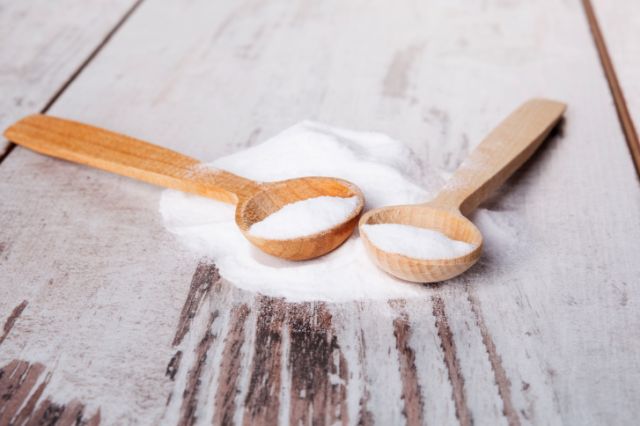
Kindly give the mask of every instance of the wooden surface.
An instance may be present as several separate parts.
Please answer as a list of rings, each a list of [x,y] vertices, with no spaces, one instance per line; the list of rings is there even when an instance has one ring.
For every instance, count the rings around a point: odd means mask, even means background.
[[[420,204],[383,207],[367,211],[360,220],[360,235],[370,257],[384,271],[398,278],[417,283],[432,283],[448,280],[461,274],[477,263],[482,251],[482,234],[467,217],[533,155],[561,119],[566,109],[565,103],[546,99],[532,99],[526,101],[494,128],[461,164],[434,199]],[[455,240],[471,244],[475,248],[463,255],[447,259],[421,259],[386,251],[372,243],[364,229],[365,224],[395,223],[436,230]]]
[[[21,119],[9,127],[3,134],[9,141],[42,154],[99,169],[163,187],[196,194],[237,205],[236,214],[236,223],[248,240],[268,254],[291,260],[307,260],[321,256],[331,251],[341,244],[352,234],[364,205],[363,193],[353,184],[340,179],[323,177],[306,177],[266,183],[255,182],[226,171],[203,167],[201,162],[172,150],[87,124],[40,114],[34,114]],[[342,222],[320,232],[295,238],[281,239],[270,239],[254,235],[250,231],[251,226],[288,204],[319,196],[342,197],[357,197],[358,204]]]
[[[483,207],[493,214],[475,216],[482,230],[488,229],[484,256],[474,268],[458,279],[425,288],[425,299],[343,303],[292,303],[243,292],[221,277],[213,260],[196,258],[164,230],[157,210],[158,188],[36,154],[18,147],[0,163],[0,424],[42,421],[70,424],[79,419],[94,424],[272,424],[543,424],[635,424],[640,413],[640,298],[638,257],[640,189],[612,99],[580,1],[404,1],[391,7],[388,2],[233,2],[144,0],[52,104],[48,112],[122,132],[203,159],[213,158],[256,143],[305,117],[349,128],[381,131],[410,144],[424,162],[452,172],[500,118],[530,96],[564,99],[569,106],[563,128]],[[2,107],[5,118],[25,114],[10,103]],[[59,82],[46,84],[50,93],[60,89]],[[41,32],[20,35],[28,43]],[[23,93],[33,86],[25,79]],[[26,15],[41,13],[35,6]]]
[[[4,128],[23,115],[47,109],[74,75],[82,69],[85,63],[136,3],[132,0],[101,0],[89,2],[78,0],[36,0],[20,1],[2,0],[0,4],[0,85],[0,129]],[[0,143],[0,156],[8,145],[4,139]]]
[[[598,45],[602,64],[613,95],[621,125],[624,133],[639,176],[640,178],[640,136],[636,125],[640,120],[640,83],[636,77],[640,71],[640,45],[637,41],[638,33],[637,29],[640,25],[640,4],[636,2],[608,2],[600,0],[584,0],[594,39]]]

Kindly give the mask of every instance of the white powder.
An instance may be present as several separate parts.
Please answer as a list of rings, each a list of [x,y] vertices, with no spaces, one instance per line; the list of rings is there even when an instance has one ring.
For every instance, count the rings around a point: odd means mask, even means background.
[[[275,258],[260,251],[244,238],[234,221],[234,206],[204,198],[167,189],[160,199],[160,210],[166,227],[191,249],[214,260],[226,280],[246,290],[273,296],[283,296],[293,301],[320,300],[336,302],[369,298],[377,299],[419,297],[425,296],[421,286],[398,280],[379,270],[368,258],[357,232],[340,247],[327,255],[309,261],[295,262]],[[391,205],[424,202],[441,186],[442,180],[435,170],[421,166],[407,146],[381,134],[346,131],[310,122],[303,122],[256,146],[216,160],[210,165],[259,181],[272,181],[305,176],[331,176],[345,179],[359,186],[365,195],[367,209]]]
[[[468,254],[474,249],[476,245],[452,239],[439,231],[401,224],[383,223],[385,224],[372,224],[364,225],[364,230],[371,243],[383,250],[390,253],[395,253],[418,259],[433,260],[454,258]]]
[[[283,240],[307,236],[327,230],[344,222],[354,211],[358,204],[358,197],[354,196],[348,198],[333,196],[319,196],[288,204],[271,214],[261,221],[253,224],[249,229],[249,233],[257,237],[276,240]]]

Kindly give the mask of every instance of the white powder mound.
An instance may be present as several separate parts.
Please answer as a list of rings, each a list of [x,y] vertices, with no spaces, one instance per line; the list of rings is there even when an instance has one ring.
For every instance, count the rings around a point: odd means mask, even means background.
[[[363,229],[372,244],[386,252],[404,255],[416,259],[433,260],[454,258],[468,254],[474,249],[475,245],[465,242],[452,239],[439,231],[401,224],[383,223],[385,224],[376,224],[364,225]]]
[[[213,259],[225,279],[243,289],[272,296],[285,297],[292,301],[317,300],[339,302],[369,298],[376,299],[419,297],[424,295],[422,287],[395,279],[379,270],[368,258],[357,231],[341,247],[325,256],[307,261],[295,262],[279,259],[263,253],[244,238],[234,222],[234,206],[204,198],[167,189],[160,199],[160,210],[166,227],[190,248]],[[436,171],[422,168],[408,147],[382,134],[347,131],[309,122],[303,122],[256,146],[216,160],[210,166],[222,169],[259,181],[272,181],[307,176],[329,176],[342,178],[357,184],[365,194],[366,208],[374,208],[386,205],[425,202],[442,182]]]
[[[286,205],[259,222],[254,223],[249,229],[249,233],[256,237],[275,240],[283,240],[308,236],[317,233],[328,230],[342,223],[352,215],[358,204],[358,197],[354,196],[348,198],[333,196],[320,196],[299,201]]]

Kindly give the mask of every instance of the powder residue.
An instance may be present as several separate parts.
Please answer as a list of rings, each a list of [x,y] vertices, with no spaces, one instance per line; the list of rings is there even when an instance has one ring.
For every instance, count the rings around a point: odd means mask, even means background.
[[[439,231],[401,224],[388,223],[368,224],[363,226],[364,232],[371,243],[385,252],[399,254],[416,259],[430,260],[449,259],[463,256],[473,251],[475,245],[465,242],[452,239]]]
[[[275,240],[282,240],[303,237],[322,232],[330,229],[342,223],[352,215],[358,204],[358,197],[319,196],[288,204],[268,216],[261,221],[254,223],[249,229],[249,233],[256,237]]]
[[[201,197],[166,189],[160,199],[160,210],[165,226],[191,249],[214,260],[224,278],[242,289],[271,296],[284,297],[292,301],[320,300],[338,302],[368,298],[375,299],[424,297],[424,290],[421,286],[400,281],[379,270],[369,259],[357,231],[340,247],[327,255],[312,260],[297,262],[282,260],[263,253],[246,240],[234,222],[234,206]],[[434,169],[421,166],[410,149],[405,145],[382,134],[348,131],[310,122],[304,122],[294,126],[256,146],[216,160],[210,166],[232,172],[257,181],[273,181],[308,176],[327,176],[343,178],[359,186],[365,195],[367,209],[388,205],[425,202],[441,186],[442,180]]]

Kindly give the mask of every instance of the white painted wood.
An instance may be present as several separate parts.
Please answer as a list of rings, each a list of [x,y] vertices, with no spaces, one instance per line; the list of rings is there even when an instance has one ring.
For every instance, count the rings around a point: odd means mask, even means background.
[[[33,0],[23,1],[1,0],[0,5],[0,94],[0,129],[4,129],[11,123],[23,115],[40,111],[79,67],[133,4],[133,0],[102,0],[89,2],[80,0]],[[6,142],[3,138],[0,142],[0,153],[6,148]]]
[[[626,100],[628,108],[637,130],[640,125],[640,83],[637,77],[640,73],[640,44],[639,40],[640,16],[640,3],[632,1],[618,1],[592,0],[593,5],[610,55]]]
[[[411,416],[428,424],[451,424],[464,417],[478,424],[631,424],[638,417],[640,328],[637,250],[640,197],[633,169],[579,1],[501,2],[408,1],[391,8],[387,2],[224,2],[194,1],[189,3],[147,0],[51,109],[51,113],[109,127],[207,160],[254,143],[301,119],[310,118],[350,128],[383,131],[410,144],[427,164],[453,170],[481,137],[522,100],[532,96],[555,97],[570,105],[561,137],[556,137],[486,207],[494,214],[475,216],[487,236],[485,255],[480,264],[458,280],[427,288],[425,301],[370,302],[304,307],[264,308],[261,301],[226,284],[205,296],[182,342],[171,345],[197,259],[162,229],[157,209],[159,189],[16,149],[0,167],[0,223],[0,242],[5,243],[0,264],[0,312],[8,313],[25,299],[29,303],[0,347],[0,366],[15,358],[42,362],[52,375],[44,396],[60,403],[81,399],[89,414],[99,408],[104,424],[174,422],[186,418],[181,399],[201,359],[202,382],[195,395],[196,422],[205,423],[215,414],[216,381],[224,371],[219,366],[230,324],[228,308],[243,302],[250,306],[233,419],[246,422],[252,379],[281,380],[266,402],[280,398],[274,409],[282,418],[294,419],[291,408],[301,402],[291,389],[302,372],[290,364],[294,343],[289,322],[299,309],[331,312],[331,326],[318,332],[310,321],[307,335],[335,335],[340,349],[331,349],[328,364],[333,368],[341,351],[349,368],[347,387],[348,425],[372,418],[378,424],[403,423],[407,417],[406,388],[422,397],[410,401]],[[257,376],[254,360],[277,346],[282,371]],[[168,363],[178,349],[184,353],[173,381],[164,373]],[[264,327],[284,310],[283,322],[266,342]],[[221,312],[210,328],[216,337],[199,352],[214,311]],[[363,399],[370,417],[360,415]],[[403,350],[398,332],[407,333]]]

